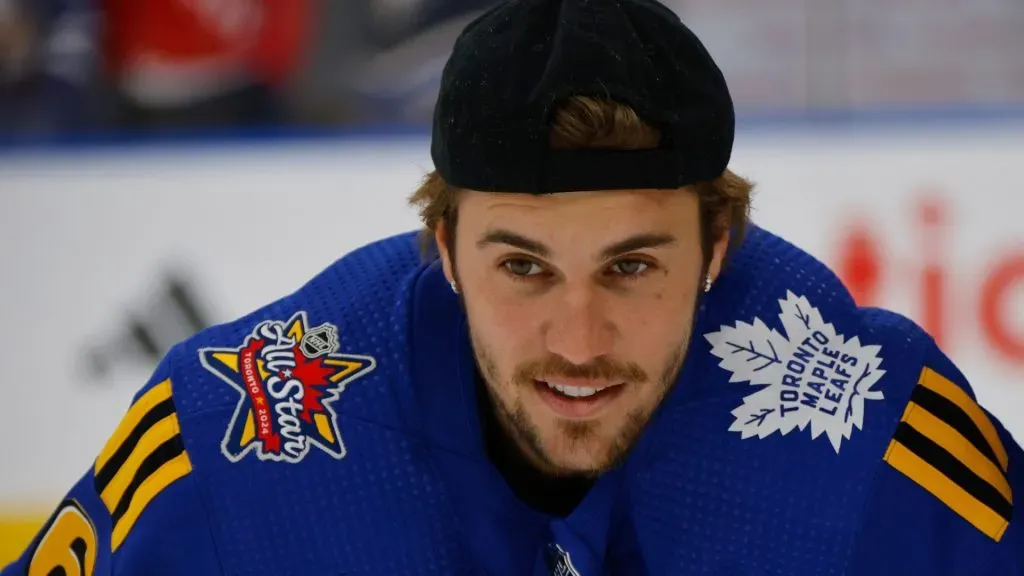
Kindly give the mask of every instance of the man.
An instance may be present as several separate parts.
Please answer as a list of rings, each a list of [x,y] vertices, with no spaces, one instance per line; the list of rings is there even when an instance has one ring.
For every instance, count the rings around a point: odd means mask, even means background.
[[[1024,532],[1012,508],[1024,485],[1024,455],[1001,425],[975,402],[966,379],[918,327],[889,311],[858,309],[831,272],[800,250],[746,222],[751,185],[728,170],[735,118],[723,77],[695,37],[666,9],[648,0],[519,0],[496,7],[465,30],[446,68],[436,109],[432,148],[436,168],[413,197],[427,226],[424,263],[414,234],[382,240],[345,256],[295,293],[236,321],[203,331],[172,350],[137,397],[105,448],[9,574],[457,574],[535,575],[752,574],[1024,574]]]

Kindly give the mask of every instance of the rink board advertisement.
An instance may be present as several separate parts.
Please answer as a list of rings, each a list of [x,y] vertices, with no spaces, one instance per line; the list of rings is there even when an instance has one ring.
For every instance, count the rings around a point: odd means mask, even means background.
[[[162,351],[197,327],[231,319],[293,291],[343,253],[381,237],[416,228],[419,220],[405,200],[431,166],[423,136],[307,143],[93,150],[0,157],[0,269],[2,273],[0,360],[5,368],[0,407],[0,463],[0,563],[6,562],[48,510],[92,462]],[[1024,438],[1024,189],[1018,174],[1024,159],[1024,125],[995,127],[879,128],[868,130],[763,130],[739,135],[732,169],[756,181],[753,220],[803,247],[836,269],[860,302],[893,308],[923,324],[959,364],[982,400],[1018,438]]]

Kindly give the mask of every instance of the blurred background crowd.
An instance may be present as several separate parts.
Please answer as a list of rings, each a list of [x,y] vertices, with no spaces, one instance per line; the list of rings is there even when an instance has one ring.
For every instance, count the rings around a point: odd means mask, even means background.
[[[281,127],[328,128],[394,124],[414,127],[428,122],[440,71],[454,39],[463,26],[495,0],[0,0],[0,132],[6,140],[35,140],[101,133],[154,134],[167,131]],[[702,37],[725,71],[741,114],[828,113],[881,109],[1000,108],[1024,103],[1024,2],[1017,0],[671,0],[667,1]]]

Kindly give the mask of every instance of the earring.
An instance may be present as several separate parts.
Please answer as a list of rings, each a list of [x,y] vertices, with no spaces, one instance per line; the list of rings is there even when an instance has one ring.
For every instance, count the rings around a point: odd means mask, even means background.
[[[450,286],[453,293],[458,294],[459,292],[458,287],[455,281],[453,279],[450,283]]]
[[[712,287],[712,281],[709,274],[705,277],[703,289],[705,293],[711,292],[710,291]]]

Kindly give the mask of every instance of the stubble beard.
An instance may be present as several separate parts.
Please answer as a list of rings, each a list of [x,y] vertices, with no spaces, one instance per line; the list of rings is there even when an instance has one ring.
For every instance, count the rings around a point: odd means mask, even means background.
[[[690,339],[689,333],[673,348],[658,380],[651,381],[640,367],[634,364],[621,364],[603,360],[583,366],[574,366],[559,358],[530,362],[518,367],[510,380],[504,381],[489,349],[470,328],[474,353],[500,426],[538,467],[543,472],[557,476],[573,476],[596,477],[622,464],[656,411],[675,384],[685,358]],[[521,400],[509,403],[494,392],[501,389],[522,389],[533,384],[535,374],[558,375],[585,378],[602,378],[626,382],[627,387],[657,386],[659,390],[654,402],[630,411],[612,440],[605,446],[596,446],[597,452],[590,457],[592,465],[585,467],[573,467],[557,462],[547,447]],[[575,453],[581,450],[591,450],[600,433],[601,422],[559,420],[556,425],[568,452]]]

